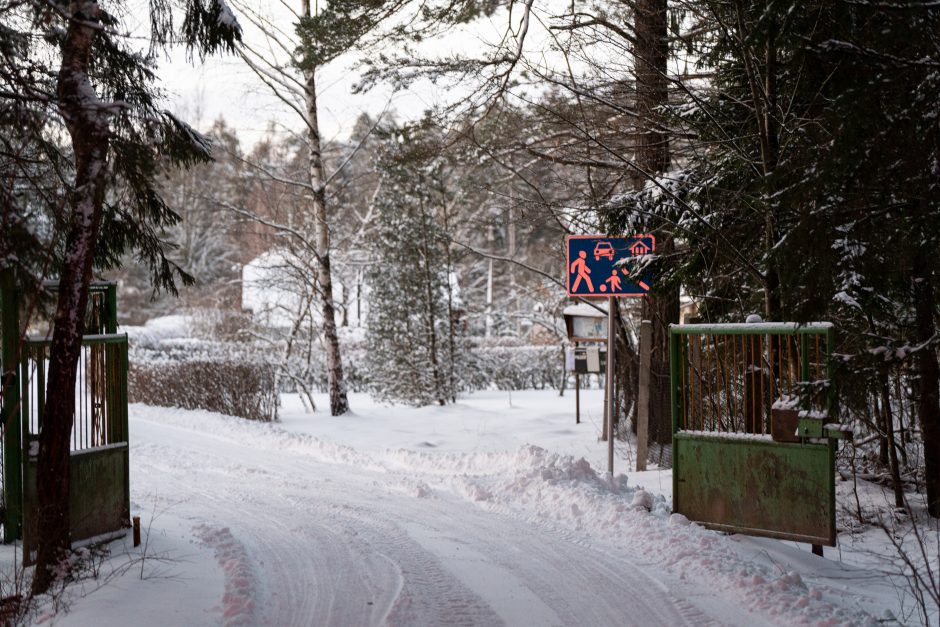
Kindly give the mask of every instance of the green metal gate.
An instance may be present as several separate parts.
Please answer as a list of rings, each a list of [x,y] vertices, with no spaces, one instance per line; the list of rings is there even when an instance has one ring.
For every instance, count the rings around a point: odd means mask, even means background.
[[[835,500],[834,463],[837,439],[846,435],[833,423],[837,401],[830,360],[835,331],[830,323],[759,323],[673,325],[670,329],[670,351],[673,429],[673,510],[710,528],[835,546]]]
[[[127,396],[127,339],[125,335],[109,334],[83,337],[78,375],[74,391],[76,402],[70,445],[70,517],[72,542],[77,542],[126,528],[129,524],[129,466]],[[24,499],[23,528],[24,554],[28,559],[36,547],[37,497],[36,491],[38,440],[46,393],[45,381],[50,340],[30,338],[26,344],[26,355],[23,365],[29,379],[22,398],[25,453],[23,488]]]
[[[70,513],[72,542],[78,542],[129,527],[129,471],[127,393],[128,345],[126,335],[116,333],[116,286],[112,283],[94,283],[91,287],[90,301],[74,393],[76,401],[70,446]],[[15,316],[17,308],[12,272],[0,272],[0,311],[3,315],[3,366],[11,385],[5,385],[3,397],[4,451],[3,464],[4,542],[23,538],[25,561],[29,562],[36,545],[36,487],[38,439],[47,392],[46,377],[51,341],[45,337],[22,338]]]

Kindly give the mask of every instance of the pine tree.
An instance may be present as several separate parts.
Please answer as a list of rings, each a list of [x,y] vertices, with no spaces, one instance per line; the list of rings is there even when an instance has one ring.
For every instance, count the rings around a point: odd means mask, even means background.
[[[886,367],[909,369],[923,445],[927,502],[929,515],[940,518],[940,365],[938,361],[938,292],[940,288],[940,201],[940,130],[936,122],[940,92],[940,50],[935,33],[940,32],[940,8],[925,2],[899,5],[840,2],[832,9],[832,24],[824,36],[808,37],[805,55],[816,64],[818,75],[826,80],[819,124],[810,135],[821,148],[805,155],[805,161],[785,200],[797,199],[826,221],[838,253],[833,262],[838,283],[828,292],[848,296],[836,300],[843,311],[859,309],[865,313],[863,342],[855,342],[855,358],[846,363],[847,379],[882,390],[882,406],[892,405],[884,380]],[[887,348],[892,359],[883,359],[870,380],[871,353]],[[881,429],[893,454],[893,426],[886,412]],[[891,465],[898,485],[896,459]]]
[[[425,160],[402,129],[393,129],[379,165],[381,177],[376,203],[377,219],[374,262],[367,277],[370,294],[370,308],[367,323],[368,365],[373,392],[380,398],[422,405],[435,402],[442,405],[455,399],[458,389],[458,369],[467,356],[462,344],[447,233],[442,223],[446,218],[448,195],[443,185],[444,161],[435,157]]]
[[[840,380],[844,397],[859,415],[867,415],[872,389],[881,390],[886,368],[910,368],[925,449],[928,507],[933,516],[940,513],[940,411],[938,404],[937,317],[937,251],[940,216],[937,204],[940,133],[935,122],[940,88],[935,70],[940,56],[936,40],[940,9],[924,3],[803,2],[729,3],[704,0],[690,4],[701,22],[691,46],[712,78],[708,89],[688,89],[685,101],[673,105],[673,126],[688,128],[694,149],[669,203],[659,203],[654,193],[636,198],[641,210],[670,212],[684,245],[671,260],[675,272],[701,304],[706,320],[738,319],[759,308],[770,318],[802,321],[831,319],[841,323],[839,353],[846,355]],[[893,355],[890,366],[870,358],[886,351]],[[880,406],[891,407],[890,394],[878,393]]]

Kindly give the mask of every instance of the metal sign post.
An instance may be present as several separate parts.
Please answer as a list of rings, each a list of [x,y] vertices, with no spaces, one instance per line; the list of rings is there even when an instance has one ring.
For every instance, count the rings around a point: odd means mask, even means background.
[[[614,326],[614,317],[613,313],[616,299],[612,296],[608,298],[608,332],[606,380],[607,415],[608,453],[608,472],[613,476],[614,442],[614,395],[613,380],[615,353]]]
[[[615,297],[643,297],[651,290],[652,278],[643,261],[655,251],[655,237],[651,235],[639,235],[631,237],[610,237],[603,235],[571,236],[566,237],[567,258],[566,269],[568,296],[583,298],[606,298],[608,302],[607,319],[607,357],[605,390],[606,430],[608,446],[608,471],[613,477],[614,439],[614,396],[615,346],[614,315]]]

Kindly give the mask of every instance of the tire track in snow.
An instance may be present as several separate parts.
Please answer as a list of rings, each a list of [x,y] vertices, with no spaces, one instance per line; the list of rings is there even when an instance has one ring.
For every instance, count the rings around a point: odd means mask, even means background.
[[[396,625],[495,625],[501,622],[484,601],[443,568],[437,559],[388,521],[382,507],[351,506],[348,488],[323,479],[303,480],[295,476],[323,474],[324,466],[302,456],[285,455],[263,460],[264,468],[255,468],[240,454],[237,461],[204,449],[181,451],[179,447],[152,443],[135,448],[135,474],[151,477],[172,476],[183,500],[175,510],[190,510],[189,516],[198,526],[211,512],[211,518],[225,524],[225,536],[236,536],[258,574],[251,585],[238,590],[238,598],[253,600],[257,624],[288,625]],[[228,578],[223,612],[235,606],[236,595],[229,596]],[[385,488],[377,486],[363,489],[385,496]],[[225,557],[219,557],[224,570],[232,563]]]
[[[256,624],[257,620],[254,596],[257,584],[253,566],[248,558],[243,545],[234,538],[227,527],[215,528],[205,524],[198,524],[193,529],[196,536],[207,546],[212,548],[225,576],[225,591],[222,600],[222,613],[223,625],[230,627],[248,626]]]

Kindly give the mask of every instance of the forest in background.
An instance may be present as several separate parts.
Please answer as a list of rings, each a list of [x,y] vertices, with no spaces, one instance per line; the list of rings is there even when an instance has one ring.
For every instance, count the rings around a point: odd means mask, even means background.
[[[241,311],[241,266],[268,251],[279,250],[282,288],[300,295],[279,333],[259,339],[281,346],[285,375],[295,385],[328,386],[333,414],[345,412],[344,325],[368,293],[364,365],[375,392],[412,403],[451,402],[464,388],[475,344],[498,337],[561,347],[563,236],[582,233],[653,233],[658,237],[653,295],[618,312],[618,418],[633,416],[638,355],[634,327],[640,318],[653,320],[651,438],[664,445],[670,438],[666,328],[679,320],[680,297],[696,302],[701,321],[739,321],[756,312],[767,320],[832,321],[836,326],[841,420],[856,427],[871,474],[894,486],[899,508],[908,489],[924,490],[929,514],[940,517],[940,414],[937,318],[940,158],[940,8],[929,2],[766,2],[627,0],[578,5],[460,1],[427,4],[350,2],[316,11],[302,1],[293,24],[274,24],[250,8],[218,1],[183,3],[197,9],[181,24],[197,50],[234,50],[297,118],[296,128],[247,148],[221,119],[205,136],[159,108],[158,52],[138,53],[117,31],[104,33],[72,63],[100,100],[83,105],[59,65],[81,29],[74,10],[109,25],[120,20],[94,2],[73,3],[61,14],[46,6],[1,1],[0,261],[15,267],[26,293],[53,275],[87,288],[92,263],[101,276],[120,278],[128,323],[187,307]],[[391,112],[361,119],[346,142],[323,143],[317,122],[317,70],[346,54],[359,54],[362,90],[379,81],[402,87],[424,80],[471,88],[469,97],[416,118]],[[505,37],[462,54],[426,55],[417,44],[483,19],[505,23]],[[273,58],[242,38],[236,18],[260,31],[287,60]],[[181,300],[150,299],[152,284],[171,289],[183,284]],[[298,355],[325,354],[324,374],[314,374]],[[78,240],[92,243],[82,268],[75,266]],[[83,307],[59,301],[57,322]],[[231,333],[260,333],[234,318]],[[529,46],[536,31],[544,37],[538,49]],[[170,24],[157,14],[153,30]]]

